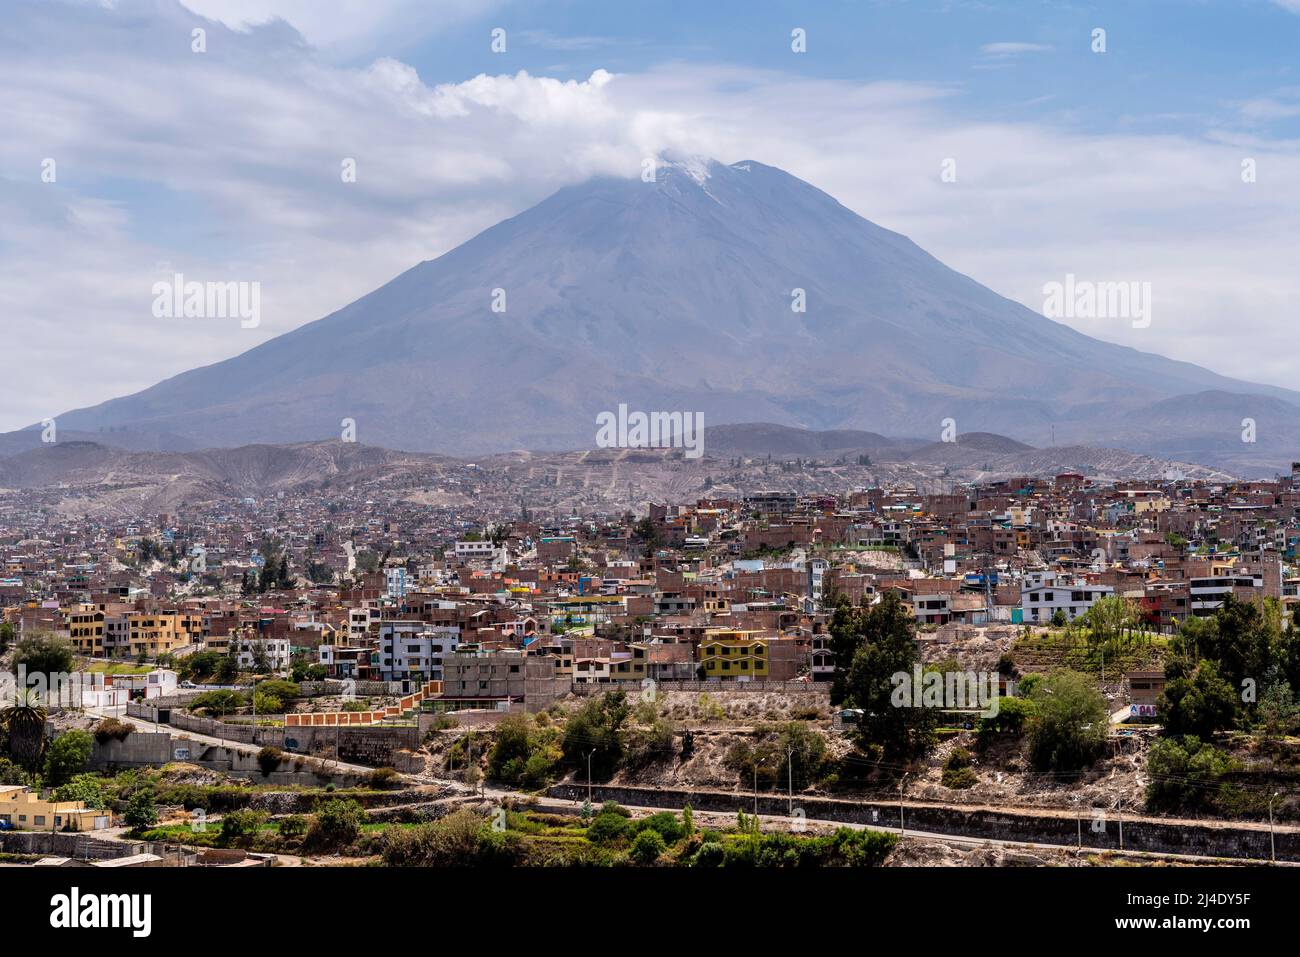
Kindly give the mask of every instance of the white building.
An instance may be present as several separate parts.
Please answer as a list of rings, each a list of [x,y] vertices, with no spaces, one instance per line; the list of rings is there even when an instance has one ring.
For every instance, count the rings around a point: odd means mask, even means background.
[[[260,657],[271,671],[282,671],[289,667],[291,651],[291,644],[289,638],[258,638],[232,638],[230,642],[234,645],[238,667],[242,670],[252,670]]]
[[[1058,610],[1065,612],[1066,619],[1071,621],[1084,614],[1100,599],[1113,594],[1113,587],[1063,579],[1054,571],[1030,572],[1022,585],[1022,602],[1023,622],[1028,623],[1048,624]]]
[[[388,681],[408,680],[418,674],[425,680],[443,680],[443,658],[456,651],[460,638],[459,628],[454,626],[438,626],[419,621],[383,621],[379,627],[379,669],[382,679]]]

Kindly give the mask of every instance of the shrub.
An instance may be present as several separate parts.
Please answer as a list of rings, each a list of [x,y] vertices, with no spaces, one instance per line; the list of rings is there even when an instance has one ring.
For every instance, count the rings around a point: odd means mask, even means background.
[[[278,768],[283,760],[284,754],[278,747],[268,746],[263,748],[258,752],[256,760],[264,776],[268,776]]]
[[[622,728],[630,713],[624,691],[613,691],[590,700],[566,721],[561,748],[564,761],[580,775],[585,775],[589,766],[594,780],[606,780],[614,773],[623,757]]]
[[[249,842],[267,818],[266,812],[250,810],[235,810],[224,814],[221,821],[219,840],[221,845],[228,846]]]
[[[365,814],[360,804],[352,799],[333,799],[320,804],[313,823],[307,833],[306,842],[315,847],[326,849],[338,849],[346,847],[355,842],[360,833],[361,826],[365,819]]]
[[[616,841],[623,836],[628,826],[628,819],[619,814],[602,811],[591,821],[586,830],[586,838],[594,844],[603,845]]]
[[[722,867],[726,857],[724,847],[720,842],[703,842],[693,858],[692,865],[698,867]]]
[[[369,786],[380,790],[400,787],[402,781],[401,776],[393,767],[379,767],[368,773],[366,780]]]
[[[638,834],[646,830],[652,830],[659,834],[666,844],[673,844],[680,840],[684,832],[683,825],[674,813],[665,811],[656,813],[634,823],[632,830]]]
[[[95,739],[99,744],[103,745],[112,740],[122,741],[132,733],[133,726],[114,717],[107,717],[97,723],[92,732]]]
[[[964,789],[973,786],[977,781],[977,777],[972,768],[972,756],[965,748],[957,747],[952,750],[945,762],[942,775],[942,783],[944,787],[952,789]]]
[[[638,833],[632,843],[629,852],[633,860],[642,865],[651,865],[666,851],[666,843],[659,831],[653,828],[646,828]]]
[[[203,692],[192,697],[186,707],[192,712],[202,710],[215,714],[223,715],[238,712],[244,704],[244,696],[238,692],[226,689]]]
[[[260,715],[281,714],[285,711],[284,701],[279,695],[263,690],[259,687],[255,692],[253,698],[256,712]]]
[[[519,863],[524,857],[524,847],[518,835],[493,829],[476,812],[463,808],[438,821],[402,831],[390,830],[385,835],[381,855],[386,866],[507,866]]]
[[[309,823],[307,818],[300,814],[292,814],[279,820],[279,833],[285,838],[295,838],[303,836],[308,830]]]
[[[1219,789],[1220,777],[1234,769],[1234,762],[1227,754],[1194,736],[1189,736],[1182,740],[1166,739],[1158,741],[1152,746],[1148,755],[1147,770],[1150,779],[1146,792],[1146,803],[1149,810],[1170,812],[1188,809],[1204,809],[1212,806]]]

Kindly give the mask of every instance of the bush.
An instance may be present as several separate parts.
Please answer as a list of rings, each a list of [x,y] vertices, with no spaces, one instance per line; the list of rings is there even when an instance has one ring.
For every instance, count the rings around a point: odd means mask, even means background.
[[[881,865],[897,842],[897,836],[887,833],[839,828],[832,836],[804,837],[781,833],[764,835],[758,838],[735,841],[724,846],[724,867],[864,867]]]
[[[36,632],[21,638],[16,644],[12,664],[13,673],[18,675],[20,666],[24,666],[29,677],[38,675],[45,678],[47,687],[54,687],[53,676],[72,673],[74,663],[74,654],[71,642],[50,632]]]
[[[268,746],[263,748],[258,752],[256,760],[264,776],[268,776],[279,767],[283,760],[284,754],[278,747]]]
[[[703,842],[693,858],[692,865],[698,867],[722,867],[726,857],[724,847],[720,842]]]
[[[1169,678],[1159,703],[1159,711],[1164,717],[1165,732],[1171,736],[1193,735],[1206,740],[1217,732],[1232,727],[1238,700],[1231,685],[1222,678],[1215,663],[1209,660],[1200,662],[1188,675],[1181,666],[1167,670]]]
[[[963,789],[971,787],[976,784],[978,779],[972,767],[972,755],[964,748],[956,747],[949,755],[944,765],[942,776],[942,785],[947,788],[954,789]]]
[[[383,863],[388,866],[413,866],[430,867],[507,866],[519,863],[523,859],[524,848],[518,835],[494,830],[476,812],[463,808],[438,821],[401,831],[391,830],[385,833],[382,854]]]
[[[292,814],[279,820],[279,832],[281,836],[288,838],[295,838],[303,836],[308,830],[309,823],[307,818],[300,814]]]
[[[257,683],[256,687],[257,691],[275,696],[282,701],[291,701],[300,697],[301,693],[300,687],[296,682],[279,679],[269,679]]]
[[[589,841],[595,844],[602,845],[613,843],[623,836],[628,827],[628,819],[617,813],[610,813],[603,810],[591,821],[586,830],[586,836]]]
[[[657,829],[648,827],[637,834],[631,845],[629,852],[632,859],[641,865],[651,865],[666,851],[666,842]]]
[[[345,848],[355,842],[360,833],[360,828],[366,817],[364,811],[359,803],[350,799],[332,799],[321,804],[317,811],[315,819],[307,834],[306,842],[315,847],[323,849],[336,849]]]
[[[681,839],[684,833],[684,829],[682,824],[675,814],[666,811],[656,813],[635,823],[631,829],[638,835],[645,830],[652,830],[659,834],[665,843],[670,845],[675,843]]]
[[[214,690],[201,693],[192,697],[186,706],[189,711],[193,712],[203,710],[213,714],[222,715],[236,713],[241,709],[244,703],[244,696],[238,692],[231,690]]]
[[[1224,752],[1194,736],[1189,736],[1181,741],[1170,739],[1158,740],[1149,751],[1147,765],[1149,780],[1146,792],[1146,803],[1149,810],[1169,812],[1211,808],[1219,789],[1220,778],[1235,767],[1231,758]]]
[[[393,767],[379,767],[368,773],[366,781],[371,788],[382,790],[400,787],[402,782],[401,776]]]
[[[101,745],[107,744],[111,740],[122,741],[132,733],[133,726],[114,717],[107,717],[97,723],[92,732],[95,739]]]
[[[224,814],[221,821],[219,843],[223,846],[230,846],[249,842],[267,818],[266,812],[250,810],[235,810]]]
[[[543,788],[554,778],[561,753],[557,743],[557,731],[549,727],[538,727],[533,719],[521,714],[507,715],[498,727],[496,740],[488,755],[488,775],[493,779],[531,790]]]

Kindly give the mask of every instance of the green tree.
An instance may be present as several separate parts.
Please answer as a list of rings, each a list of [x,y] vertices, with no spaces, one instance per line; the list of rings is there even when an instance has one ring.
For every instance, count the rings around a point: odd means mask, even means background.
[[[1167,669],[1167,682],[1159,703],[1159,712],[1163,716],[1165,733],[1172,736],[1194,735],[1208,740],[1217,732],[1232,726],[1238,700],[1231,686],[1220,676],[1217,664],[1212,660],[1204,659],[1188,673],[1176,665]]]
[[[73,777],[66,783],[56,788],[54,792],[54,800],[59,801],[82,801],[87,808],[99,809],[107,807],[107,800],[101,779],[96,774],[84,773]]]
[[[1091,764],[1104,751],[1109,719],[1104,698],[1087,675],[1071,671],[1061,670],[1050,674],[1034,687],[1032,700],[1035,710],[1029,732],[1029,758],[1037,769],[1058,772],[1078,770]]]
[[[134,792],[129,799],[123,815],[124,822],[131,828],[135,830],[141,830],[151,827],[157,823],[158,815],[154,792],[149,788],[141,788]]]
[[[93,749],[93,737],[89,732],[74,728],[56,737],[47,749],[45,764],[45,783],[53,787],[58,787],[85,770]]]
[[[529,737],[532,723],[528,716],[521,714],[509,714],[498,724],[496,738],[488,757],[488,774],[490,778],[512,784],[517,784],[531,752]]]
[[[920,659],[915,637],[915,619],[896,593],[888,591],[880,602],[863,611],[838,607],[832,619],[832,649],[838,661],[852,647],[851,663],[841,685],[844,702],[865,712],[857,725],[859,744],[866,748],[879,748],[886,758],[909,759],[923,753],[932,743],[936,718],[934,709],[923,707],[896,707],[893,701],[897,675],[907,675],[909,682]]]
[[[1300,711],[1297,707],[1291,684],[1281,674],[1281,669],[1275,668],[1270,673],[1264,693],[1259,702],[1257,732],[1261,741],[1271,745],[1292,733],[1300,719]]]
[[[68,641],[48,632],[37,632],[25,636],[17,642],[13,660],[13,672],[18,675],[20,666],[25,667],[27,676],[40,675],[51,685],[54,676],[69,674],[73,670],[74,658],[72,646]]]
[[[622,728],[630,713],[625,692],[613,690],[588,701],[566,721],[561,747],[564,762],[582,777],[587,773],[589,762],[593,780],[606,780],[614,773],[623,757]]]

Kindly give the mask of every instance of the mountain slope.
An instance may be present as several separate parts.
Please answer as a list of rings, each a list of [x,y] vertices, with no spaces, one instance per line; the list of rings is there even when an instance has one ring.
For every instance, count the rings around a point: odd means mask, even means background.
[[[626,402],[631,409],[703,412],[706,425],[763,421],[811,429],[863,430],[938,438],[942,418],[955,418],[961,431],[993,431],[1042,442],[1057,421],[1095,446],[1110,441],[1129,412],[1194,392],[1255,393],[1289,408],[1300,396],[1287,390],[1238,382],[1193,365],[1094,340],[1005,298],[944,266],[906,238],[870,223],[815,188],[777,169],[749,161],[731,165],[684,163],[661,168],[656,183],[601,178],[565,189],[433,261],[422,263],[339,311],[223,362],[176,376],[142,392],[59,417],[60,428],[90,432],[106,427],[176,435],[202,446],[338,438],[342,418],[355,419],[359,441],[391,447],[477,455],[512,448],[587,448],[594,444],[596,415]],[[794,289],[805,290],[807,311],[791,310]],[[505,312],[491,310],[496,289],[505,291]]]

